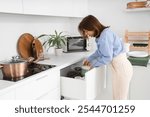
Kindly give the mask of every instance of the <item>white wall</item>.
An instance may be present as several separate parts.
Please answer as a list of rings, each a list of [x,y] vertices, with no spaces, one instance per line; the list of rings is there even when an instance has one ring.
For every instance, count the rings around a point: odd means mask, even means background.
[[[25,33],[29,33],[33,35],[34,36],[38,36],[41,34],[50,34],[54,33],[54,30],[63,31],[65,35],[66,34],[73,35],[78,35],[78,31],[77,28],[78,22],[82,19],[78,18],[74,18],[60,17],[42,16],[21,15],[11,14],[4,14],[0,13],[0,60],[6,59],[11,57],[12,56],[17,55],[17,42],[21,34]]]
[[[124,35],[125,30],[128,29],[130,31],[150,31],[150,11],[144,12],[145,11],[133,12],[127,12],[125,11],[126,7],[126,3],[135,1],[133,0],[88,0],[89,4],[89,14],[95,15],[101,22],[102,24],[106,25],[111,26],[112,30],[113,30],[118,33],[122,38]]]

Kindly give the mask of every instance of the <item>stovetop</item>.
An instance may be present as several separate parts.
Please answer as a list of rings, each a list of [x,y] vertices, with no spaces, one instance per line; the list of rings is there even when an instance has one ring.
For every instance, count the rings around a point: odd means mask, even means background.
[[[3,79],[1,80],[15,81],[13,82],[19,81],[23,79],[33,75],[41,72],[52,68],[57,66],[53,65],[51,65],[39,64],[31,63],[33,64],[28,65],[28,69],[27,74],[21,77],[9,78],[3,76]]]

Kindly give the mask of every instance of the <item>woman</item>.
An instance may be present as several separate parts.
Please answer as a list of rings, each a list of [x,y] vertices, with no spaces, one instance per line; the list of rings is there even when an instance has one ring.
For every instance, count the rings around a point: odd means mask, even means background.
[[[131,63],[128,60],[126,56],[122,40],[114,33],[110,30],[110,28],[103,25],[99,22],[97,18],[91,15],[88,15],[81,21],[78,27],[78,29],[81,35],[87,39],[94,39],[89,37],[94,37],[96,38],[97,50],[91,55],[86,59],[83,61],[83,65],[86,65],[92,67],[99,67],[103,65],[106,65],[110,63],[111,65],[113,77],[112,82],[113,80],[113,99],[127,99],[128,95],[129,86],[131,78],[132,78],[133,70]]]

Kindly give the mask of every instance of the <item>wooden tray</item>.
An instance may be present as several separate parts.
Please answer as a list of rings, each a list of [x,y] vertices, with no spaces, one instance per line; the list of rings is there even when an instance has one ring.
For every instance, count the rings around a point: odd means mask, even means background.
[[[146,7],[147,3],[147,1],[143,1],[139,2],[131,2],[127,3],[127,8],[141,8]]]
[[[33,57],[32,47],[32,43],[34,39],[34,38],[31,34],[27,33],[23,33],[25,34],[22,34],[19,38],[17,45],[17,50],[19,54],[22,58],[27,59],[30,57]]]
[[[33,55],[35,59],[43,59],[44,55],[43,57],[43,48],[41,43],[38,39],[34,39],[32,43],[32,45]]]

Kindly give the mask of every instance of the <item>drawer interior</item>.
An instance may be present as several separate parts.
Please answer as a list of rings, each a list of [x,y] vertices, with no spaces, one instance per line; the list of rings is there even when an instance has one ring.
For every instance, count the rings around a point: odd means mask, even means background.
[[[86,72],[84,72],[84,77],[77,78],[75,77],[76,78],[70,77],[69,78],[67,73],[71,70],[75,70],[73,69],[77,67],[82,67],[82,61],[80,61],[76,63],[64,68],[60,70],[61,80],[61,96],[72,99],[95,99],[95,98],[97,94],[97,78],[96,73],[97,73],[95,69],[92,69]]]
[[[76,63],[66,67],[60,70],[60,75],[67,78],[76,78],[74,77],[79,78],[83,79],[85,75],[86,72],[84,71],[83,73],[82,66],[82,61],[80,61]]]

